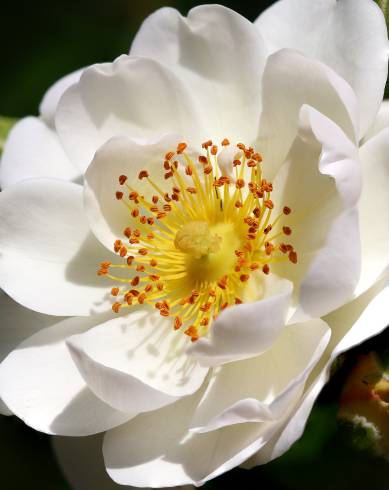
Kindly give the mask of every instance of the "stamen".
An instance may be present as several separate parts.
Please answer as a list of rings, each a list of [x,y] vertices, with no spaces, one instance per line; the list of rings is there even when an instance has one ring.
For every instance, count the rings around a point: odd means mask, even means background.
[[[236,156],[231,162],[234,176],[223,175],[218,165],[219,151],[231,144],[225,137],[219,144],[207,139],[202,145],[204,152],[194,160],[186,153],[187,143],[181,141],[174,150],[169,150],[160,158],[164,184],[157,184],[146,169],[141,170],[137,177],[150,187],[149,199],[131,186],[126,175],[119,175],[117,183],[129,191],[116,190],[115,196],[129,212],[129,222],[123,231],[124,242],[120,239],[114,240],[113,249],[121,262],[116,264],[107,261],[101,263],[97,273],[120,285],[111,288],[111,295],[119,299],[111,305],[114,313],[137,304],[154,306],[162,317],[171,318],[173,329],[184,332],[193,342],[207,333],[222,310],[242,303],[242,295],[255,274],[269,275],[271,264],[283,261],[296,265],[298,257],[292,244],[279,241],[284,237],[292,235],[292,228],[283,221],[293,210],[285,205],[277,216],[273,216],[275,205],[272,200],[273,184],[262,178],[262,156],[251,147],[238,142]],[[121,276],[113,275],[114,270],[123,271]]]

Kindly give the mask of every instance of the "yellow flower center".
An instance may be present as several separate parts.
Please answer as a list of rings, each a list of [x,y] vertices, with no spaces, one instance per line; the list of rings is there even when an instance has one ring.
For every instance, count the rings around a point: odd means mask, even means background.
[[[117,299],[111,308],[116,312],[136,304],[152,304],[163,317],[171,317],[175,330],[181,329],[194,341],[207,333],[212,323],[221,311],[229,306],[241,303],[253,275],[260,273],[269,274],[271,263],[287,260],[297,263],[297,254],[292,245],[281,240],[292,233],[291,227],[281,225],[282,218],[292,211],[287,205],[276,217],[272,216],[274,205],[271,199],[273,185],[262,177],[262,159],[260,154],[240,143],[236,148],[231,175],[223,175],[218,164],[219,148],[209,140],[202,145],[204,152],[196,161],[188,154],[186,143],[180,143],[175,151],[169,151],[162,162],[169,187],[164,189],[154,182],[146,169],[140,172],[138,178],[147,181],[151,191],[149,199],[139,193],[123,174],[118,179],[123,191],[116,191],[116,199],[122,202],[130,212],[132,225],[123,230],[124,239],[116,239],[113,250],[123,259],[121,263],[102,262],[98,274],[109,278],[117,283],[110,292]],[[227,147],[230,143],[225,138],[221,146]]]

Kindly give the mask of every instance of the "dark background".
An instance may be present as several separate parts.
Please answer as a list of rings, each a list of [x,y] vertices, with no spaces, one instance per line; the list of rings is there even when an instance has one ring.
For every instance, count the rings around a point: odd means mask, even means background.
[[[124,0],[105,0],[56,1],[6,2],[2,1],[0,12],[1,74],[0,79],[0,115],[20,117],[37,113],[39,103],[46,89],[60,77],[78,68],[97,62],[110,61],[123,53],[127,53],[133,37],[145,17],[156,9],[167,5],[177,8],[184,14],[199,2],[184,0],[167,1],[153,0],[136,1]],[[367,487],[371,490],[389,490],[389,463],[366,452],[357,451],[338,427],[336,417],[341,386],[358,353],[389,345],[389,334],[386,333],[348,354],[344,363],[323,392],[313,411],[303,438],[294,445],[290,451],[276,461],[250,471],[236,469],[207,484],[204,489],[221,489],[229,485],[251,488],[290,490],[359,490]],[[52,454],[49,437],[31,430],[14,417],[0,417],[0,488],[7,490],[37,489],[42,490],[71,490],[63,478]],[[273,1],[259,1],[251,5],[238,1],[225,1],[224,5],[229,6],[252,21]]]

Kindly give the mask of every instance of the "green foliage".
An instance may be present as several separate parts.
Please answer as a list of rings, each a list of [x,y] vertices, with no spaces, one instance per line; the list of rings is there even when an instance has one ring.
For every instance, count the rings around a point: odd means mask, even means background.
[[[17,119],[16,118],[12,118],[1,116],[0,117],[0,155],[3,150],[5,142],[9,132],[13,126],[17,121]]]

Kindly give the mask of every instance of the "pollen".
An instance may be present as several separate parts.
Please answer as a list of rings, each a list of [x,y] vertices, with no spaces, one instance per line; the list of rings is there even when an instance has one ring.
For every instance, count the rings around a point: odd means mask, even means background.
[[[162,181],[155,183],[151,170],[142,169],[138,174],[138,179],[143,181],[141,193],[133,181],[123,174],[115,177],[120,189],[111,197],[118,200],[117,206],[124,206],[128,212],[128,221],[123,227],[122,236],[113,242],[113,250],[117,255],[118,263],[102,262],[96,274],[114,283],[110,293],[115,299],[111,309],[117,313],[137,305],[149,305],[170,321],[173,329],[182,332],[193,342],[208,333],[221,311],[244,302],[256,276],[266,278],[271,272],[272,264],[285,262],[289,267],[298,263],[298,255],[293,245],[284,241],[292,235],[292,227],[288,221],[293,209],[272,200],[273,184],[263,177],[263,157],[253,148],[240,143],[235,145],[236,153],[231,160],[231,173],[225,176],[218,164],[218,155],[231,142],[225,137],[221,142],[205,141],[199,155],[194,159],[189,155],[187,142],[180,142],[175,149],[167,148],[161,157]],[[149,185],[149,194],[144,190]]]

